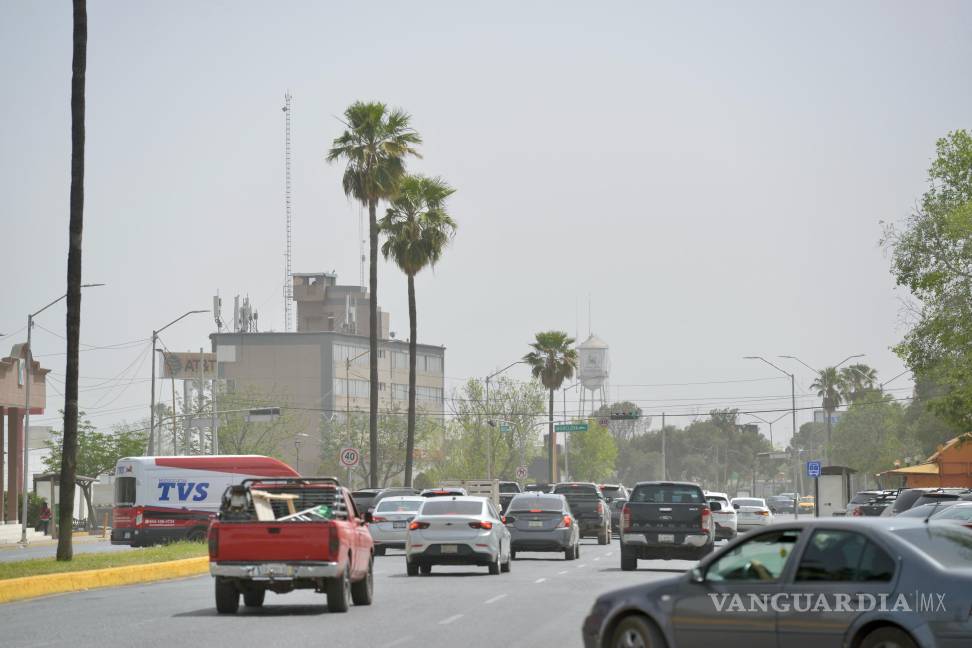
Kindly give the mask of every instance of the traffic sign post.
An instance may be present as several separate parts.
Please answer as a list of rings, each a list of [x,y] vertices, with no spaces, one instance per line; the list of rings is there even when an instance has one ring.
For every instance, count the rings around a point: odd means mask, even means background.
[[[818,478],[821,473],[821,461],[808,461],[806,464],[806,469],[808,477],[813,478]]]
[[[554,429],[555,433],[584,432],[588,431],[588,423],[584,422],[585,423],[573,423],[555,424]]]
[[[350,469],[358,464],[360,460],[360,453],[356,448],[348,447],[341,450],[340,459],[341,464]]]

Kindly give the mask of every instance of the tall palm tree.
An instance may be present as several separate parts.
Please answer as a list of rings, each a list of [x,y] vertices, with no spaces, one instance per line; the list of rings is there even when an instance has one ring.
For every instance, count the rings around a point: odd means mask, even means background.
[[[75,488],[78,426],[78,392],[82,259],[83,210],[84,203],[85,95],[87,28],[86,0],[73,0],[73,47],[71,101],[71,136],[72,148],[69,208],[69,244],[67,270],[66,327],[67,348],[65,376],[63,445],[60,472],[59,498],[61,502],[75,502]],[[73,525],[73,506],[60,506],[58,523],[60,530],[56,555],[57,561],[70,561],[73,557],[72,529]]]
[[[560,388],[565,380],[571,379],[577,366],[577,352],[572,346],[575,340],[562,331],[546,331],[537,333],[535,342],[530,344],[533,350],[524,356],[523,360],[532,367],[532,375],[540,380],[544,387],[549,390],[548,431],[548,444],[549,478],[551,483],[555,483],[558,477],[557,462],[557,446],[554,431],[554,392]]]
[[[346,131],[334,140],[326,158],[331,163],[343,159],[346,163],[342,183],[345,194],[367,206],[369,214],[370,260],[369,286],[370,298],[369,306],[370,370],[369,437],[371,488],[378,488],[378,325],[377,259],[378,245],[377,207],[379,201],[389,199],[397,193],[399,183],[405,172],[405,158],[410,155],[420,157],[415,147],[421,143],[421,138],[410,125],[410,116],[402,110],[389,108],[381,102],[355,102],[344,112]]]
[[[827,463],[829,464],[831,459],[832,425],[832,414],[843,402],[842,394],[845,390],[845,384],[841,373],[834,367],[826,367],[819,372],[817,378],[810,387],[817,391],[817,396],[822,399],[822,407],[825,411],[827,434]]]
[[[434,266],[441,256],[444,249],[455,233],[456,224],[445,209],[445,200],[456,191],[442,179],[417,175],[403,177],[399,190],[385,216],[379,223],[379,230],[387,237],[380,251],[386,259],[392,259],[407,276],[410,332],[409,339],[409,375],[407,432],[404,486],[411,487],[412,483],[416,406],[417,319],[414,276],[427,266]]]
[[[843,397],[846,402],[854,402],[865,396],[874,389],[877,382],[877,371],[873,368],[863,363],[857,363],[841,369],[840,373],[843,384]]]

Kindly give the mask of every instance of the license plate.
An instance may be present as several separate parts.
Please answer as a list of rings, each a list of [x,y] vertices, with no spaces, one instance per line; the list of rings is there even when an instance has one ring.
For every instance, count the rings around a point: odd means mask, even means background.
[[[444,554],[454,554],[458,553],[458,545],[440,545],[440,552]]]
[[[126,539],[130,538],[130,532],[127,532],[127,530],[124,534],[124,538]]]
[[[285,564],[276,564],[270,563],[262,566],[261,571],[264,575],[283,576],[293,576],[293,567]]]
[[[658,534],[658,543],[674,543],[674,534]]]
[[[393,524],[393,529],[405,529],[407,525],[405,521],[394,521]]]
[[[538,527],[542,528],[543,526],[543,522],[541,521],[529,521],[528,526],[531,527]]]

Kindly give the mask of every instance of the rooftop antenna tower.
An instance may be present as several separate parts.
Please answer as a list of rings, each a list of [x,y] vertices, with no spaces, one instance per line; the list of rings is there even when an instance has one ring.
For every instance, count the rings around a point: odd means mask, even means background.
[[[285,94],[285,104],[282,109],[285,115],[285,204],[286,226],[285,275],[283,290],[285,323],[284,328],[285,332],[293,331],[292,322],[293,282],[292,273],[292,209],[291,186],[291,149],[292,127],[292,96],[289,90]]]

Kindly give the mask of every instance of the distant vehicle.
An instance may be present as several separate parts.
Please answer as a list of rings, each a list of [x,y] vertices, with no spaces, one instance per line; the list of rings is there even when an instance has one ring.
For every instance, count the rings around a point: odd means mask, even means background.
[[[483,497],[449,496],[426,500],[410,524],[406,544],[406,570],[408,576],[431,574],[432,565],[475,565],[488,567],[490,575],[510,571],[512,558],[510,533],[493,503]]]
[[[373,501],[375,498],[383,489],[377,488],[374,489],[368,488],[352,492],[351,495],[358,511],[364,513],[368,511],[372,508]]]
[[[579,543],[580,533],[578,524],[572,513],[566,498],[562,495],[525,493],[514,496],[503,519],[509,531],[511,540],[511,557],[515,560],[517,551],[563,552],[566,560],[573,560],[579,557],[580,553]]]
[[[374,555],[379,556],[385,555],[387,549],[405,549],[405,544],[408,531],[408,526],[426,499],[412,495],[410,496],[391,496],[380,501],[375,508],[370,517],[368,526],[374,543]]]
[[[616,498],[611,501],[609,505],[611,516],[611,523],[612,533],[615,535],[620,535],[620,522],[622,509],[627,500],[625,499]]]
[[[878,491],[870,493],[866,500],[862,502],[858,501],[861,494],[857,494],[848,505],[847,510],[849,515],[853,517],[867,517],[880,516],[886,508],[892,504],[897,496],[897,491]]]
[[[458,489],[464,491],[464,494],[469,496],[484,497],[490,500],[499,511],[502,507],[500,496],[500,480],[496,479],[479,479],[477,480],[452,480],[444,481],[439,484],[440,489],[446,490],[453,489]]]
[[[712,492],[706,491],[704,494],[706,500],[712,509],[712,502],[719,502],[718,510],[712,510],[711,514],[715,527],[715,539],[734,539],[737,535],[738,531],[737,526],[737,514],[731,505],[727,494],[720,492]]]
[[[448,497],[459,496],[466,496],[467,494],[465,489],[461,488],[447,488],[440,487],[436,488],[425,489],[421,491],[420,496],[424,498]]]
[[[366,513],[366,519],[370,520],[370,516],[381,501],[387,498],[396,497],[401,497],[418,496],[420,491],[416,489],[407,487],[389,487],[380,490],[378,494],[373,497],[367,509],[358,509]]]
[[[715,526],[712,517],[713,509],[722,510],[719,501],[707,503],[700,485],[689,482],[643,482],[636,485],[622,510],[621,523],[621,569],[628,572],[636,569],[638,559],[674,558],[697,559],[713,551],[715,539]]]
[[[816,508],[815,496],[806,495],[808,496],[802,496],[799,501],[799,512],[803,514],[814,513]]]
[[[515,495],[522,492],[520,486],[517,482],[509,481],[499,481],[499,496],[500,504],[499,508],[501,513],[506,511],[510,502],[511,502]]]
[[[893,517],[896,518],[912,518],[927,519],[959,503],[955,500],[944,501],[920,505],[911,508]]]
[[[774,517],[764,500],[760,498],[735,498],[730,501],[737,514],[737,528],[740,533],[761,527],[766,526],[773,523]]]
[[[543,483],[538,484],[526,484],[524,488],[524,492],[550,492],[552,488],[553,484]]]
[[[917,504],[918,500],[927,494],[934,493],[940,493],[944,494],[953,493],[963,493],[967,490],[963,488],[910,488],[899,491],[897,496],[892,505],[888,507],[882,512],[882,516],[895,516],[911,508]]]
[[[960,501],[943,509],[939,506],[939,510],[932,514],[931,519],[937,521],[947,521],[962,524],[968,528],[972,529],[972,501]]]
[[[621,499],[628,500],[629,493],[625,486],[618,484],[600,484],[599,487],[606,501],[611,502],[616,499]]]
[[[725,646],[729,647],[852,646],[860,648],[957,648],[968,645],[972,630],[972,617],[969,613],[972,578],[969,559],[972,531],[944,522],[871,518],[852,519],[828,517],[785,522],[741,537],[711,555],[689,573],[659,578],[601,595],[595,601],[581,628],[585,648]],[[793,602],[824,599],[833,607],[835,594],[853,602],[846,612],[814,611]],[[914,601],[917,592],[941,601],[942,605],[910,605],[905,609],[893,608],[890,601]],[[765,611],[751,604],[751,600],[766,600],[767,593],[775,603]],[[725,610],[737,595],[749,612]],[[889,600],[885,607],[857,599],[866,592],[875,601]]]
[[[594,483],[586,482],[566,482],[555,485],[552,493],[564,495],[580,528],[581,537],[597,537],[599,545],[611,544],[611,518],[609,509],[599,488]]]
[[[795,511],[795,503],[794,499],[780,495],[767,497],[765,501],[771,512],[775,514],[793,514]]]
[[[936,502],[942,502],[949,501],[953,502],[960,501],[967,501],[970,497],[969,492],[963,489],[954,491],[934,491],[925,493],[914,502],[913,506],[920,506],[926,504],[932,504]]]
[[[228,486],[241,483],[246,478],[299,476],[290,466],[274,458],[256,455],[217,455],[213,456],[155,456],[122,458],[116,462],[111,544],[143,546],[186,539],[200,542],[206,539],[208,526],[219,510],[222,495]]]
[[[223,495],[219,515],[209,529],[210,572],[215,579],[216,610],[221,614],[236,613],[242,593],[246,607],[262,607],[267,589],[279,594],[298,589],[310,589],[326,593],[328,610],[332,612],[346,612],[352,602],[356,605],[370,605],[373,597],[373,543],[364,519],[358,512],[347,490],[333,477],[248,478],[240,484],[228,487]]]
[[[841,516],[849,516],[860,515],[860,513],[854,514],[855,509],[873,500],[878,497],[883,495],[886,491],[876,490],[864,490],[856,493],[848,503],[844,511],[835,511],[833,515],[838,517]]]

